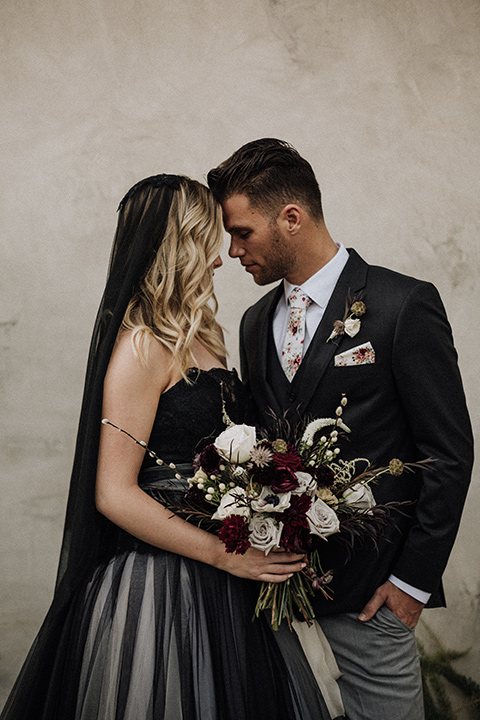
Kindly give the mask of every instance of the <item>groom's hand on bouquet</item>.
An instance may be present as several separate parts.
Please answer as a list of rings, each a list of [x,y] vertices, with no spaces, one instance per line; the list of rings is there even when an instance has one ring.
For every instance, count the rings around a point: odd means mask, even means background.
[[[358,619],[363,622],[369,621],[383,604],[392,612],[406,625],[410,628],[415,627],[423,610],[424,604],[403,591],[391,582],[387,581],[377,589],[373,596],[360,613]]]

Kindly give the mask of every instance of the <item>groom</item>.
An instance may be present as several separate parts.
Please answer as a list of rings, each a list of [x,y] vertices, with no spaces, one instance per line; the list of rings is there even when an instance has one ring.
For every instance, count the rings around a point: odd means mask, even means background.
[[[377,503],[405,502],[401,513],[393,512],[386,533],[374,548],[373,543],[356,546],[351,559],[334,537],[325,544],[323,570],[335,569],[332,585],[334,600],[326,600],[319,592],[314,606],[343,674],[339,682],[349,720],[422,720],[423,710],[420,670],[413,629],[424,606],[445,605],[441,580],[457,531],[470,477],[472,461],[472,436],[451,332],[440,297],[433,285],[367,263],[353,250],[333,241],[324,223],[320,191],[310,164],[288,143],[270,138],[249,142],[208,174],[208,183],[223,208],[225,229],[231,236],[230,256],[236,257],[258,285],[284,280],[244,313],[240,332],[242,376],[256,403],[260,425],[269,426],[272,412],[295,423],[299,418],[332,417],[343,396],[347,399],[342,418],[352,431],[342,448],[342,459],[365,457],[382,467],[395,457],[406,462],[435,458],[434,469],[383,476],[373,489]]]

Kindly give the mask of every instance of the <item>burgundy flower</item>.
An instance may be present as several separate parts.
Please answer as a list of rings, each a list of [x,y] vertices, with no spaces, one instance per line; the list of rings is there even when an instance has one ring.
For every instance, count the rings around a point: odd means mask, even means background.
[[[296,528],[303,527],[308,529],[308,521],[306,515],[311,505],[312,499],[308,496],[304,494],[302,495],[291,495],[290,507],[280,514],[278,514],[278,519],[284,522],[285,526]]]
[[[293,445],[289,445],[287,451],[283,453],[276,453],[273,458],[273,463],[278,466],[283,468],[286,467],[290,468],[292,471],[303,470],[303,466],[302,461],[298,452]]]
[[[196,461],[195,466],[198,462],[198,467],[201,467],[207,475],[215,474],[218,470],[222,460],[215,447],[214,444],[209,444],[203,449],[195,459]]]
[[[306,517],[306,513],[311,505],[311,498],[305,495],[291,496],[291,506],[281,514],[281,519],[284,524],[280,545],[290,552],[302,553],[313,549],[312,537],[309,531],[308,521]]]
[[[218,535],[221,541],[225,544],[226,552],[238,554],[244,554],[250,546],[248,524],[242,516],[238,515],[230,515],[224,521]]]
[[[335,479],[335,475],[332,469],[328,465],[322,464],[315,469],[314,473],[315,479],[318,485],[329,488],[333,486]]]
[[[298,481],[292,469],[288,467],[283,467],[277,466],[274,474],[271,479],[271,487],[274,492],[279,493],[288,492],[294,490],[298,487]]]

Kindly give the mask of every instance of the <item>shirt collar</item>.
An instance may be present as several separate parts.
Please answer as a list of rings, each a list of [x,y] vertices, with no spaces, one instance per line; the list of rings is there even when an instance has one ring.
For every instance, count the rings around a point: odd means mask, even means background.
[[[284,297],[286,305],[288,306],[288,296],[294,287],[301,287],[302,291],[316,304],[322,308],[326,307],[328,303],[339,278],[349,258],[349,254],[345,247],[340,243],[336,243],[338,250],[334,257],[324,266],[300,286],[292,284],[284,279]]]

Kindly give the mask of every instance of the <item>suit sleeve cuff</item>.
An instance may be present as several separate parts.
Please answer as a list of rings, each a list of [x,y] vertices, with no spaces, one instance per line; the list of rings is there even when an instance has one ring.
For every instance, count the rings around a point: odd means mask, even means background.
[[[431,595],[431,593],[426,592],[412,586],[393,575],[390,574],[389,581],[401,590],[420,602],[426,605]]]

